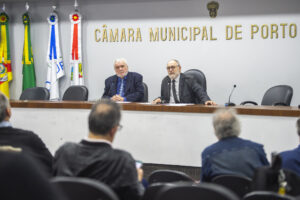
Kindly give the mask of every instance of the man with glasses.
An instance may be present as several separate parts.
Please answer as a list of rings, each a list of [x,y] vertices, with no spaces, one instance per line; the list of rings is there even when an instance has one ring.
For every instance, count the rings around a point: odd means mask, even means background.
[[[133,72],[128,72],[128,65],[126,59],[122,58],[121,58],[114,60],[114,69],[116,73],[116,74],[110,77],[105,80],[105,86],[104,93],[102,97],[103,98],[109,98],[114,101],[123,101],[136,102],[140,102],[143,100],[144,92],[143,81],[143,77],[139,73]]]
[[[79,143],[73,143],[69,142],[60,147],[55,154],[54,163],[54,176],[64,176],[85,177],[95,179],[105,183],[113,189],[119,197],[120,200],[139,200],[143,193],[143,187],[140,182],[143,176],[143,170],[136,167],[135,161],[129,153],[125,151],[113,148],[112,143],[115,137],[117,131],[121,128],[120,121],[121,117],[120,106],[111,100],[109,99],[103,99],[96,102],[93,106],[89,115],[88,121],[89,127],[89,135]]]
[[[172,59],[167,64],[167,69],[168,75],[163,80],[161,86],[161,96],[153,101],[154,104],[165,103],[198,103],[208,105],[216,105],[215,102],[211,101],[205,90],[201,86],[195,79],[182,73],[181,72],[181,67],[179,61]]]

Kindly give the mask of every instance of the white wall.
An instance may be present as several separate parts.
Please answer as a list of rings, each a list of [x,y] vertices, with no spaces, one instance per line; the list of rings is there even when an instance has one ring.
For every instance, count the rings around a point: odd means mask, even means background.
[[[129,63],[130,70],[139,72],[144,75],[144,81],[148,84],[150,100],[160,95],[160,84],[162,79],[166,74],[166,64],[169,59],[175,58],[180,61],[184,71],[190,68],[199,68],[206,74],[209,96],[219,104],[225,104],[233,84],[237,84],[237,88],[232,97],[232,101],[238,103],[244,100],[254,100],[260,102],[264,93],[269,87],[279,84],[290,84],[294,89],[294,96],[291,105],[298,105],[300,101],[300,86],[299,82],[300,62],[300,0],[219,0],[220,6],[217,18],[211,19],[206,8],[207,0],[117,0],[105,1],[89,0],[85,1],[79,0],[80,10],[83,16],[83,65],[86,84],[90,92],[90,101],[100,98],[103,92],[105,78],[114,73],[112,64],[114,59],[118,57],[126,57]],[[38,86],[43,86],[46,78],[46,58],[48,38],[48,24],[46,19],[50,12],[52,4],[47,1],[30,1],[31,31],[32,43]],[[12,20],[10,29],[11,35],[11,44],[12,64],[14,79],[10,86],[12,99],[18,99],[21,93],[22,83],[21,75],[22,71],[23,26],[20,15],[25,11],[24,2],[6,3],[7,11]],[[200,26],[213,27],[213,36],[218,37],[216,41],[170,41],[149,42],[149,27],[185,27]],[[61,81],[61,93],[63,93],[70,84],[69,63],[70,39],[70,23],[68,18],[73,9],[73,1],[66,0],[58,2],[57,9],[61,22],[60,29],[64,62],[67,75]],[[104,24],[113,29],[131,27],[135,29],[141,27],[143,42],[109,43],[95,42],[94,31],[98,28],[102,29]],[[264,25],[278,24],[282,23],[297,24],[298,34],[295,38],[288,37],[288,30],[284,39],[280,33],[278,39],[263,39],[258,33],[255,38],[251,40],[250,29],[251,24]],[[225,25],[242,25],[242,40],[225,40]]]

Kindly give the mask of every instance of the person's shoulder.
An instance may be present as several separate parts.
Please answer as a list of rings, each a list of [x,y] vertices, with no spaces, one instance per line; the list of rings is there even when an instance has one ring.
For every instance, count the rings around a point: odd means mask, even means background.
[[[136,72],[128,72],[129,77],[130,76],[139,77],[143,77],[140,73]]]
[[[114,75],[111,75],[113,76],[109,76],[109,77],[105,79],[105,82],[111,81],[118,76]]]
[[[203,156],[207,156],[211,154],[212,153],[217,150],[219,145],[218,146],[219,142],[216,142],[208,146],[203,150],[202,155]]]
[[[112,153],[116,156],[123,159],[134,160],[131,154],[128,152],[124,150],[120,149],[113,149]]]
[[[11,127],[10,132],[18,134],[20,134],[25,137],[27,136],[30,137],[38,137],[37,134],[36,135],[33,131],[17,128],[12,128]]]
[[[264,146],[264,145],[257,142],[251,141],[252,140],[243,139],[238,137],[238,141],[239,140],[244,143],[242,144],[245,145],[252,147],[263,148]]]

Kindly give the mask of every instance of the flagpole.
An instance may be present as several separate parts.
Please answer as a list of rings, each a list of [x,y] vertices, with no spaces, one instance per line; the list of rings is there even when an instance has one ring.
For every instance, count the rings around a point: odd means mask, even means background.
[[[25,8],[28,13],[29,9],[29,5],[28,2],[26,2],[25,7]]]

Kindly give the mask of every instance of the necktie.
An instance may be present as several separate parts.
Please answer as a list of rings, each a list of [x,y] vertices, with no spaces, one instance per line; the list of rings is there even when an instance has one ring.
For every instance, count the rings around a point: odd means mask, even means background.
[[[175,103],[179,103],[179,101],[177,97],[177,95],[175,87],[175,80],[172,80],[172,91],[175,102]]]
[[[123,80],[125,79],[121,79],[120,89],[119,94],[122,98],[123,96],[124,87],[124,83]]]

